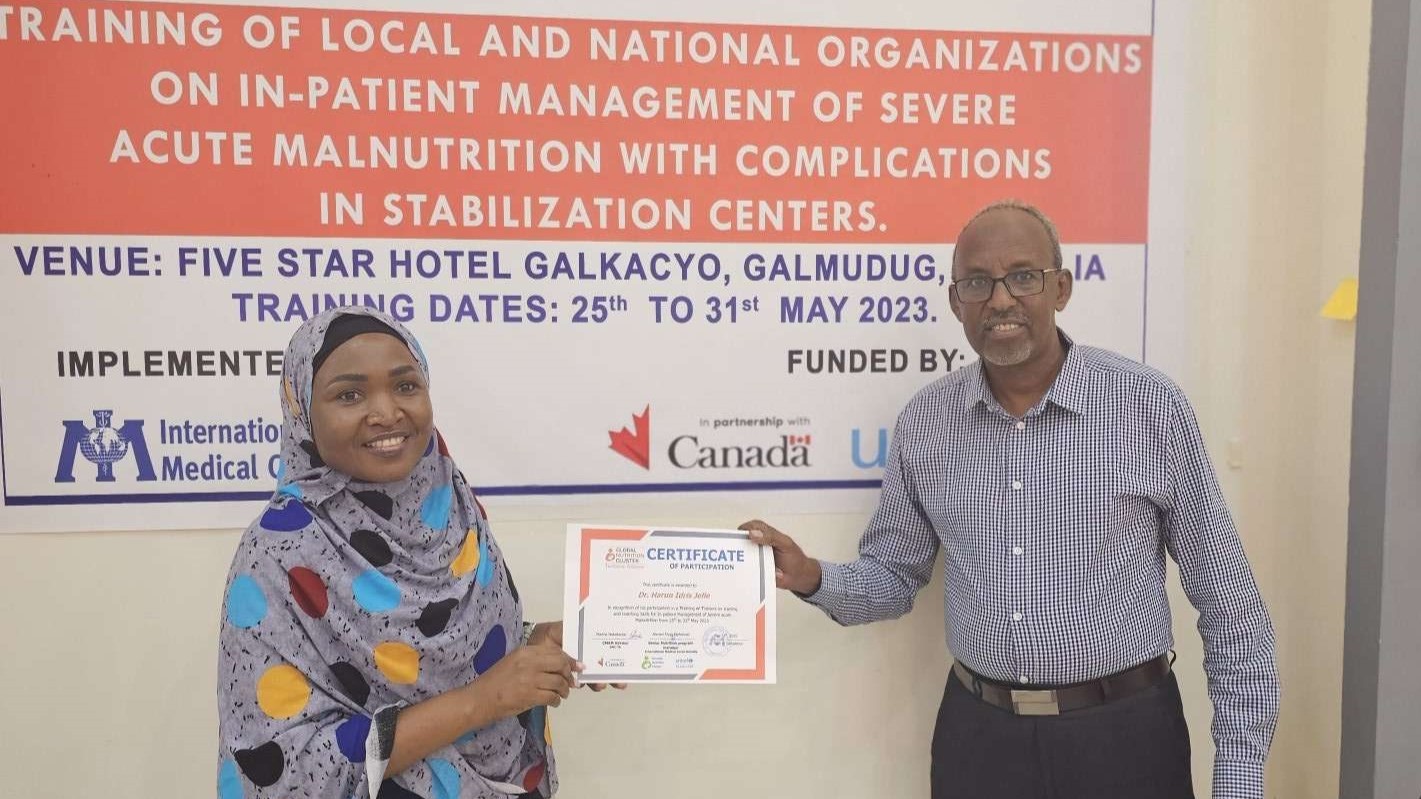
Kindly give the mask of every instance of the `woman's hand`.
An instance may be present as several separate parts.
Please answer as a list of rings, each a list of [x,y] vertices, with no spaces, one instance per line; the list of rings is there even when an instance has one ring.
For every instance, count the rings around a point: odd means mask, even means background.
[[[486,710],[491,720],[515,716],[535,706],[557,707],[576,684],[575,672],[581,670],[580,665],[562,651],[560,644],[546,638],[540,642],[518,647],[501,659],[489,670],[467,686],[474,707]]]
[[[555,622],[542,622],[535,625],[528,640],[529,646],[544,642],[551,642],[561,649],[563,638],[563,624],[560,620]],[[596,693],[608,688],[608,683],[587,683],[586,686]],[[626,683],[612,683],[611,686],[623,691],[626,687]]]

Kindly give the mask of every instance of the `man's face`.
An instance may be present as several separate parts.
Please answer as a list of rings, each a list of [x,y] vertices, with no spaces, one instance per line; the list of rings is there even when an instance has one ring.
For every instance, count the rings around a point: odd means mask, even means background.
[[[1065,308],[1070,296],[1072,283],[1069,271],[1064,270],[1044,273],[1044,288],[1038,295],[1013,297],[1004,282],[994,283],[990,298],[980,302],[962,302],[957,291],[950,292],[950,307],[963,326],[969,343],[984,360],[998,367],[1012,367],[1026,364],[1050,351],[1052,339],[1057,335],[1053,314]],[[964,230],[955,248],[953,272],[954,281],[975,277],[999,278],[1027,270],[1041,270],[1054,268],[1051,242],[1043,226],[1029,214],[1015,209],[999,209],[983,215]]]
[[[428,390],[414,356],[400,339],[381,333],[365,333],[354,337],[334,349],[314,376],[311,418],[313,436],[319,454],[327,465],[358,480],[375,483],[395,482],[409,476],[425,452],[433,430],[432,409]]]

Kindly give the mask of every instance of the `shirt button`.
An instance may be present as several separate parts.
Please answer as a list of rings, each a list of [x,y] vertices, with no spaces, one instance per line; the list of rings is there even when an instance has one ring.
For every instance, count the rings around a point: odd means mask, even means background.
[[[1018,430],[1025,430],[1027,425],[1025,421],[1017,421],[1015,424],[1015,428]]]
[[[1030,678],[1024,675],[1019,677],[1019,681],[1023,684],[1027,684],[1030,683]]]
[[[1023,488],[1023,484],[1020,480],[1016,480],[1011,483],[1012,490],[1020,490]]]
[[[1023,617],[1020,612],[1014,612],[1011,617],[1013,621],[1017,621],[1017,622],[1021,621]]]
[[[1022,555],[1024,551],[1021,546],[1014,546],[1011,551],[1013,555]]]

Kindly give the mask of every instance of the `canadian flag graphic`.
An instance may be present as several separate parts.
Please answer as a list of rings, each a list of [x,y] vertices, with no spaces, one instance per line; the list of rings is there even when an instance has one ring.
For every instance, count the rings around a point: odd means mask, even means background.
[[[644,469],[650,469],[650,408],[648,404],[641,414],[633,414],[634,432],[625,427],[615,431],[609,431],[611,449]]]

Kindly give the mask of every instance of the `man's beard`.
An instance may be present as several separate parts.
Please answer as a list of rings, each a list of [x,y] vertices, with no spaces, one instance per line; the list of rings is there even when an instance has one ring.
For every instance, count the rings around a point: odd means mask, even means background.
[[[1033,352],[1034,342],[1027,336],[1020,342],[987,342],[984,346],[981,355],[985,360],[994,365],[1002,367],[1008,367],[1018,365],[1029,359]]]
[[[1034,342],[1031,337],[1031,329],[1026,319],[1014,314],[1007,314],[989,321],[983,324],[985,338],[981,355],[986,360],[995,366],[1006,367],[1018,365],[1030,358],[1034,349]],[[1003,323],[1020,325],[1022,335],[1013,340],[1002,341],[995,338],[990,331],[991,327]]]

